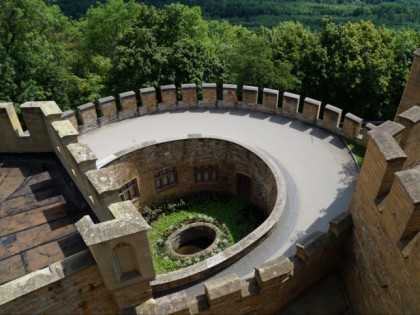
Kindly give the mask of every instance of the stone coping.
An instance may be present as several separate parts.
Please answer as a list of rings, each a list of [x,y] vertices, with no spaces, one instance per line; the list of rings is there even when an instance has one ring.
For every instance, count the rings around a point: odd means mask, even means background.
[[[196,89],[196,84],[194,83],[189,83],[187,84],[181,84],[181,88],[184,89]]]
[[[235,84],[223,84],[223,89],[230,89],[235,90],[237,89],[237,85]]]
[[[251,91],[258,92],[258,87],[245,85],[243,87],[243,91]]]
[[[60,261],[54,263],[45,268],[38,270],[6,283],[0,286],[0,306],[36,290],[44,287],[91,266],[96,264],[89,250],[87,249],[83,251],[68,257]]]
[[[153,87],[149,87],[147,88],[143,88],[139,90],[141,94],[151,93],[154,92],[152,93],[156,92],[156,89]]]
[[[103,167],[122,156],[145,147],[161,143],[191,139],[203,139],[201,138],[220,140],[230,142],[240,146],[250,151],[262,160],[269,168],[275,178],[277,189],[277,196],[272,210],[268,218],[262,224],[240,241],[223,251],[205,260],[188,267],[179,270],[156,276],[155,280],[151,282],[152,291],[157,292],[172,289],[195,281],[222,269],[226,267],[242,257],[258,245],[268,236],[278,223],[284,209],[286,200],[286,185],[282,174],[273,161],[259,149],[253,146],[230,137],[202,134],[189,134],[182,137],[172,137],[145,142],[115,153],[112,157],[105,157],[106,163],[101,163]]]
[[[81,105],[76,108],[80,111],[84,111],[95,107],[96,106],[92,103],[88,103]]]
[[[110,102],[115,101],[115,98],[112,96],[108,96],[103,98],[98,99],[98,103],[101,104],[107,103]]]
[[[173,84],[169,85],[166,85],[160,86],[160,90],[163,91],[168,90],[172,90],[176,89],[176,86]]]
[[[217,84],[215,83],[202,83],[202,88],[216,88],[217,86]]]
[[[344,116],[347,118],[357,123],[358,123],[362,124],[363,120],[363,119],[353,114],[349,113],[348,113]]]
[[[338,114],[341,114],[342,113],[342,109],[339,108],[329,104],[326,105],[324,110],[328,110],[334,112]]]
[[[128,97],[135,96],[135,92],[133,91],[126,91],[128,92],[120,93],[119,96],[120,99]]]
[[[277,90],[266,88],[264,88],[263,91],[263,93],[273,94],[278,95],[279,93],[279,91]]]

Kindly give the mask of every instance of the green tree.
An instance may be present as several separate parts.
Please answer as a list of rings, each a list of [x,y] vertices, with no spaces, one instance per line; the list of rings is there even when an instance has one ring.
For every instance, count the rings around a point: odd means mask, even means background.
[[[328,58],[327,75],[321,86],[322,90],[322,99],[327,101],[366,119],[384,119],[384,113],[390,111],[387,107],[392,106],[388,99],[392,74],[392,64],[394,60],[394,53],[392,49],[392,32],[384,28],[377,28],[370,22],[349,23],[342,25],[338,25],[328,20],[324,20],[321,35],[321,43],[327,50]]]
[[[299,86],[295,86],[296,92],[313,97],[320,97],[320,84],[326,77],[326,70],[327,56],[326,49],[322,47],[318,36],[300,23],[294,22],[282,22],[271,29],[263,28],[262,33],[269,40],[270,46],[273,50],[274,60],[292,65],[291,74],[299,80]]]
[[[42,0],[2,0],[0,4],[0,70],[2,77],[2,84],[0,88],[0,98],[20,103],[31,100],[44,100],[53,99],[63,107],[69,106],[69,100],[67,94],[68,73],[67,68],[67,54],[63,43],[68,35],[69,20],[60,13],[58,6],[47,6]]]

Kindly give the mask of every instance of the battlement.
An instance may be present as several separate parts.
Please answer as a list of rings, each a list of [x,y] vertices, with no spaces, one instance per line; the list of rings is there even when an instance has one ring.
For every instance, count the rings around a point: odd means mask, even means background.
[[[303,98],[299,95],[285,92],[279,101],[279,91],[267,88],[263,89],[262,104],[258,104],[258,87],[242,86],[242,99],[238,100],[237,85],[224,84],[222,88],[213,83],[201,83],[201,101],[199,97],[197,84],[183,84],[178,89],[174,84],[162,86],[157,89],[153,87],[139,89],[137,95],[133,90],[119,94],[118,100],[111,96],[100,98],[96,103],[88,103],[77,107],[76,112],[69,110],[63,113],[47,113],[50,120],[60,120],[57,114],[61,114],[61,118],[70,121],[71,125],[81,134],[108,124],[126,119],[163,111],[207,108],[240,109],[268,113],[300,120],[323,128],[365,146],[367,145],[367,132],[375,127],[371,125],[362,128],[363,119],[349,113],[342,117],[342,110],[329,104],[322,106],[321,102],[310,98]],[[36,129],[37,123],[31,123],[35,118],[34,113],[29,114],[29,108],[25,104],[20,107],[28,129],[27,133],[23,131],[11,103],[1,103],[0,108],[0,120],[5,141],[0,145],[0,152],[49,152],[53,149],[46,144],[48,141],[46,133]],[[42,108],[53,108],[52,102],[43,102]],[[222,91],[223,99],[217,99],[217,92],[220,87]],[[42,119],[38,114],[36,119],[39,125]],[[303,112],[298,112],[301,106]],[[158,103],[159,98],[162,102]]]
[[[136,308],[136,314],[218,314],[222,313],[247,314],[251,313],[270,314],[281,308],[306,289],[328,274],[340,260],[344,242],[351,229],[352,223],[350,215],[344,213],[330,222],[330,231],[325,233],[316,232],[299,241],[296,246],[296,252],[294,256],[290,257],[281,256],[255,267],[254,275],[248,278],[240,279],[237,275],[232,274],[203,283],[205,294],[188,297],[183,291],[160,298],[148,300]]]

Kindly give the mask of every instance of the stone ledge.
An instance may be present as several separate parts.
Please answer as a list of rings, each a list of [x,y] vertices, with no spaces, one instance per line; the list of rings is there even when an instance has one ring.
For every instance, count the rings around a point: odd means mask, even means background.
[[[78,110],[83,112],[84,111],[88,110],[93,108],[94,110],[95,106],[93,103],[87,103],[82,105],[81,105],[77,107]]]
[[[129,91],[127,92],[121,93],[119,94],[119,98],[121,99],[129,97],[135,96],[135,92],[133,91]]]
[[[85,216],[75,224],[83,239],[88,246],[105,242],[120,237],[137,233],[150,229],[150,227],[138,211],[131,201],[125,201],[112,204],[108,207],[115,219],[103,222],[95,225],[89,216]]]
[[[95,262],[89,250],[85,250],[80,252],[55,263],[54,263],[47,267],[33,272],[4,284],[0,286],[0,306],[29,293],[53,283],[82,270],[88,267],[95,265]]]
[[[153,87],[147,87],[149,88],[145,88],[139,89],[139,90],[141,94],[154,93],[156,92],[156,89]]]
[[[103,98],[98,99],[98,101],[99,105],[100,105],[111,102],[115,101],[115,98],[112,96],[108,96]]]
[[[216,305],[221,304],[226,301],[232,302],[232,300],[239,299],[241,298],[241,282],[236,274],[230,274],[230,275],[204,283],[205,291],[206,296],[211,307]]]

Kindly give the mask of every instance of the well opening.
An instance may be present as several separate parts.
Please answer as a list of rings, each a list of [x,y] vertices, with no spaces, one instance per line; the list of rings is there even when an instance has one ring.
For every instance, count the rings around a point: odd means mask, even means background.
[[[219,229],[213,224],[201,222],[198,222],[189,224],[177,230],[169,236],[166,242],[166,247],[169,253],[174,256],[190,256],[194,257],[211,251],[217,244],[219,240]]]

